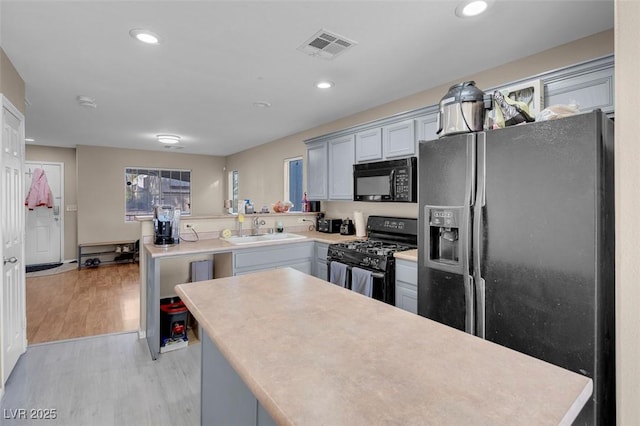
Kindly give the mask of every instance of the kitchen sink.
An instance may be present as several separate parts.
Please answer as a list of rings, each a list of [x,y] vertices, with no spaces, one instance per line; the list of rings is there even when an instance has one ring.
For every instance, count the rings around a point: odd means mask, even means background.
[[[293,240],[297,240],[306,239],[307,237],[302,236],[294,234],[286,233],[274,233],[270,234],[262,234],[254,235],[238,236],[234,236],[227,238],[220,238],[223,240],[235,245],[255,244],[273,241]]]

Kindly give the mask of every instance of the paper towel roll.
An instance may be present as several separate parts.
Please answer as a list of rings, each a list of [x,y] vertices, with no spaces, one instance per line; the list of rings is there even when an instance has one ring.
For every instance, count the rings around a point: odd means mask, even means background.
[[[354,211],[355,232],[357,237],[365,237],[366,235],[366,228],[363,213],[359,211]]]

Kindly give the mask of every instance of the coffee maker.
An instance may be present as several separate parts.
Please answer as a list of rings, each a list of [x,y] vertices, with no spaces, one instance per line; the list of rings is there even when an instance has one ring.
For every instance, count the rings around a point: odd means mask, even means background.
[[[180,243],[180,210],[170,206],[158,206],[160,205],[154,207],[154,245],[158,247],[168,247]]]

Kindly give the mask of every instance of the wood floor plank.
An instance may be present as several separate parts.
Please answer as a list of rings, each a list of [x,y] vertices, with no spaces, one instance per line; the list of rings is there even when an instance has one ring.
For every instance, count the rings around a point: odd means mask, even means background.
[[[27,322],[27,337],[29,344],[48,342],[104,334],[137,330],[139,326],[140,294],[139,268],[137,264],[120,264],[116,265],[105,265],[91,269],[73,270],[53,275],[26,278]]]

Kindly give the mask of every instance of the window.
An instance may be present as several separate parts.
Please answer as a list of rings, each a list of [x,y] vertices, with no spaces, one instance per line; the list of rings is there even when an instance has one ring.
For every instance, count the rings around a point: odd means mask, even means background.
[[[303,187],[303,161],[301,157],[298,157],[290,159],[286,159],[284,163],[284,199],[293,203],[292,211],[302,211]]]
[[[125,168],[125,221],[135,220],[135,215],[148,215],[153,214],[154,205],[168,205],[180,210],[181,215],[189,215],[191,211],[191,170],[169,170],[141,168]]]
[[[228,175],[228,198],[230,201],[230,205],[228,208],[229,213],[238,213],[238,171],[231,171]]]

